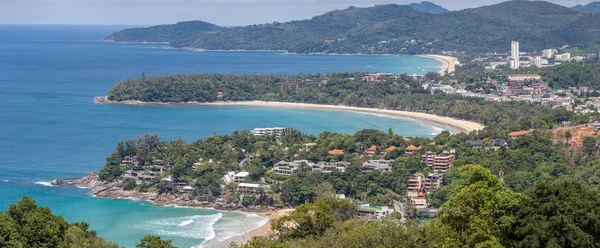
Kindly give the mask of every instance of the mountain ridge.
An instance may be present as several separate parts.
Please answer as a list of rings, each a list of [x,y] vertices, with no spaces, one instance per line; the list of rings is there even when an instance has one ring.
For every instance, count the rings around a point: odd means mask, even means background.
[[[283,50],[295,53],[352,53],[375,54],[413,54],[436,53],[452,50],[470,52],[483,52],[506,51],[510,41],[517,40],[522,41],[521,49],[525,51],[539,50],[568,44],[575,45],[594,43],[600,43],[600,39],[595,37],[596,31],[586,29],[586,21],[595,22],[595,16],[584,15],[575,9],[548,2],[515,0],[492,5],[469,9],[432,14],[414,9],[415,4],[409,5],[386,4],[363,8],[353,7],[327,12],[309,19],[282,23],[277,22],[265,24],[228,28],[219,27],[189,36],[169,39],[172,47],[207,50]],[[429,2],[424,2],[415,5],[435,6],[439,6]]]

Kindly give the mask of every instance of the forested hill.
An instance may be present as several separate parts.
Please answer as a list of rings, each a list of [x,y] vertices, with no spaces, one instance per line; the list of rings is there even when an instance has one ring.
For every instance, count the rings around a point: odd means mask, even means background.
[[[119,102],[131,100],[146,102],[174,102],[178,103],[195,102],[240,101],[251,101],[255,100],[353,106],[359,107],[380,108],[429,113],[479,122],[488,126],[519,130],[526,128],[545,128],[567,120],[575,121],[574,113],[561,109],[553,109],[548,106],[534,105],[523,102],[497,102],[485,101],[475,98],[468,98],[456,95],[432,94],[418,83],[410,78],[401,75],[398,79],[390,78],[384,79],[374,82],[366,82],[360,79],[364,74],[337,73],[324,75],[319,74],[290,76],[268,75],[185,74],[127,79],[117,82],[107,95],[109,100]]]
[[[225,29],[216,25],[201,21],[188,21],[186,22],[181,22],[170,25],[161,25],[144,28],[131,28],[120,31],[107,36],[104,40],[118,42],[132,42],[136,43],[145,42],[169,42],[184,39],[195,35],[202,32],[215,31]]]
[[[285,50],[298,53],[322,53],[409,54],[438,53],[445,50],[455,50],[469,52],[482,52],[507,51],[511,40],[520,40],[522,51],[533,51],[566,45],[600,44],[600,37],[595,29],[590,29],[590,22],[595,23],[600,17],[596,15],[586,15],[574,9],[542,1],[509,1],[503,3],[471,9],[434,14],[437,7],[426,2],[409,6],[392,4],[363,8],[350,7],[346,9],[332,11],[307,20],[265,24],[231,28],[221,28],[214,26],[203,30],[209,32],[195,31],[195,36],[185,32],[177,32],[177,37],[161,30],[179,29],[167,25],[143,29],[132,29],[113,34],[105,39],[123,41],[171,41],[172,47],[214,50]],[[133,38],[137,35],[144,38]],[[132,38],[127,37],[128,31]],[[159,38],[148,39],[155,36]]]
[[[590,14],[600,13],[600,2],[592,2],[586,5],[578,5],[573,7],[573,9],[583,13]]]
[[[429,13],[434,14],[445,13],[450,11],[436,4],[426,1],[424,1],[420,3],[414,3],[408,4],[408,6],[419,12]]]

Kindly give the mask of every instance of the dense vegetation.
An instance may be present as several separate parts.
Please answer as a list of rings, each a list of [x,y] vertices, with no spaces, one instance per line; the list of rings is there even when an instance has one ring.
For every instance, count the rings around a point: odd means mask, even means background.
[[[107,241],[97,235],[96,231],[89,229],[89,224],[84,222],[69,223],[63,219],[63,217],[54,215],[48,207],[39,207],[34,200],[25,195],[17,204],[11,204],[4,214],[0,212],[0,247],[15,248],[28,247],[45,248],[119,248],[119,246],[111,241]],[[164,240],[159,237],[150,235],[145,235],[136,246],[138,248],[175,248],[171,244],[172,240]]]
[[[131,28],[120,31],[107,36],[104,40],[118,42],[169,42],[183,39],[200,33],[221,30],[224,28],[208,23],[200,21],[188,21],[186,22],[181,22],[170,25],[161,25],[144,28]]]
[[[118,246],[112,242],[108,242],[97,236],[95,230],[89,230],[89,225],[83,222],[79,223],[68,223],[62,217],[53,215],[49,208],[37,206],[36,202],[28,197],[24,197],[16,204],[11,204],[4,214],[0,213],[0,247],[100,247],[112,248]]]
[[[510,128],[518,130],[528,127],[548,127],[567,120],[574,120],[578,118],[571,112],[538,105],[533,105],[521,102],[488,102],[473,98],[462,97],[457,95],[431,94],[414,81],[404,76],[397,79],[389,79],[378,82],[365,82],[356,79],[364,74],[346,74],[341,74],[292,76],[262,75],[239,75],[205,74],[175,75],[155,77],[144,77],[136,79],[126,79],[116,83],[108,93],[108,99],[115,101],[137,100],[147,102],[186,102],[247,101],[254,100],[309,103],[392,109],[429,113],[476,121],[489,126]],[[218,91],[223,93],[222,99],[218,97]],[[290,85],[293,80],[300,83]]]
[[[195,35],[190,32],[177,33],[177,38],[167,31],[148,29],[135,29],[106,39],[122,38],[126,41],[139,41],[141,37],[162,37],[155,40],[165,40],[172,41],[172,46],[213,50],[284,50],[301,53],[354,53],[377,54],[411,54],[438,53],[445,50],[455,50],[471,52],[507,51],[511,40],[520,40],[522,51],[531,51],[567,45],[575,46],[600,43],[598,25],[592,25],[600,20],[600,15],[583,15],[574,9],[542,1],[508,1],[500,4],[458,11],[439,13],[444,11],[442,7],[425,3],[410,6],[390,4],[364,8],[349,7],[343,10],[335,10],[307,20],[282,23],[273,23],[223,29],[197,30]]]
[[[303,206],[282,221],[284,225],[272,225],[274,233],[271,237],[256,237],[244,247],[445,247],[600,247],[600,195],[597,190],[588,188],[585,184],[570,178],[554,182],[540,181],[530,190],[524,193],[518,193],[506,188],[501,180],[479,165],[467,165],[460,169],[456,193],[440,208],[440,217],[420,226],[413,222],[400,223],[393,216],[382,221],[356,221],[345,218],[334,217],[335,209],[343,213],[349,211],[347,205],[334,201],[323,201]]]

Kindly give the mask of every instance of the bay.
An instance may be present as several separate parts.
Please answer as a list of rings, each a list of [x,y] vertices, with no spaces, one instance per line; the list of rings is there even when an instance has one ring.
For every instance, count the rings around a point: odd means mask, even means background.
[[[50,187],[43,185],[54,179],[79,178],[89,171],[98,171],[104,164],[104,159],[114,148],[117,141],[149,133],[157,133],[167,140],[181,137],[189,142],[212,135],[267,126],[281,126],[298,128],[305,132],[315,134],[325,131],[352,133],[364,128],[386,130],[391,127],[397,133],[407,136],[431,136],[439,132],[439,128],[427,123],[412,120],[340,111],[243,107],[165,107],[102,105],[93,104],[93,97],[104,95],[116,81],[125,77],[137,77],[143,72],[147,75],[163,75],[175,73],[202,73],[206,72],[256,74],[283,74],[370,71],[417,74],[439,70],[443,63],[432,59],[406,56],[355,56],[287,55],[280,52],[198,52],[168,49],[162,45],[128,45],[97,42],[103,37],[125,27],[112,26],[0,25],[0,209],[4,209],[25,195],[33,197],[40,205],[49,206],[55,214],[62,215],[69,221],[87,221],[100,235],[130,248],[147,232],[173,239],[176,246],[189,247],[215,236],[222,237],[245,231],[265,220],[260,217],[238,213],[201,209],[156,207],[150,203],[131,200],[113,200],[90,197],[87,190],[73,187]]]

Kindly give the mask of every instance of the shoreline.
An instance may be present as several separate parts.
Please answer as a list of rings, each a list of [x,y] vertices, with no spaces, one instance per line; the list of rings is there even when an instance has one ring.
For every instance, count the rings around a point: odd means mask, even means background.
[[[280,217],[288,214],[295,209],[285,208],[263,207],[244,207],[240,205],[222,204],[214,202],[203,202],[189,199],[186,195],[177,195],[161,194],[154,192],[146,192],[128,191],[122,190],[122,181],[109,182],[100,180],[96,173],[89,172],[86,176],[80,179],[72,180],[55,180],[39,184],[50,187],[57,186],[73,186],[89,190],[88,194],[92,197],[96,197],[115,200],[131,200],[148,202],[158,207],[179,208],[206,209],[210,209],[222,212],[234,212],[247,215],[254,214],[264,218],[264,223],[262,222],[257,226],[234,235],[222,237],[215,236],[206,240],[194,247],[227,247],[232,242],[239,244],[244,244],[256,236],[261,236],[268,235],[271,231],[271,223]]]
[[[445,55],[427,54],[419,54],[415,55],[405,54],[376,54],[354,53],[322,53],[318,52],[304,53],[289,52],[288,50],[257,50],[235,49],[206,49],[190,47],[176,47],[170,46],[170,42],[127,42],[101,39],[99,42],[119,44],[144,44],[169,45],[165,49],[182,50],[197,52],[281,52],[286,55],[317,55],[340,56],[414,56],[428,58],[443,62],[444,64],[443,68],[438,72],[443,76],[446,74],[451,74],[456,71],[456,66],[461,65],[460,61],[455,57]]]
[[[446,74],[451,74],[455,72],[456,71],[456,67],[461,65],[459,60],[455,57],[443,55],[427,54],[423,55],[415,55],[417,56],[434,59],[443,62],[445,65],[446,70],[442,69],[440,72],[440,75],[443,76]]]
[[[422,120],[453,128],[460,132],[464,132],[468,133],[481,130],[486,127],[482,124],[472,121],[462,120],[454,118],[425,113],[396,110],[381,109],[358,107],[339,105],[328,105],[304,103],[275,102],[257,101],[223,102],[188,102],[184,103],[166,102],[146,102],[134,100],[118,102],[108,100],[107,97],[97,97],[93,100],[98,104],[116,104],[129,105],[152,106],[244,106],[263,107],[286,108],[309,109],[326,110],[349,111],[370,114],[381,114],[392,117],[402,117],[417,120]]]
[[[204,241],[199,247],[206,248],[217,248],[228,247],[231,242],[235,243],[238,245],[242,245],[248,242],[254,237],[263,236],[268,236],[271,232],[271,224],[275,221],[280,217],[287,215],[295,209],[282,209],[272,212],[254,212],[260,216],[266,218],[265,223],[242,233],[221,239],[217,239],[215,238]]]

